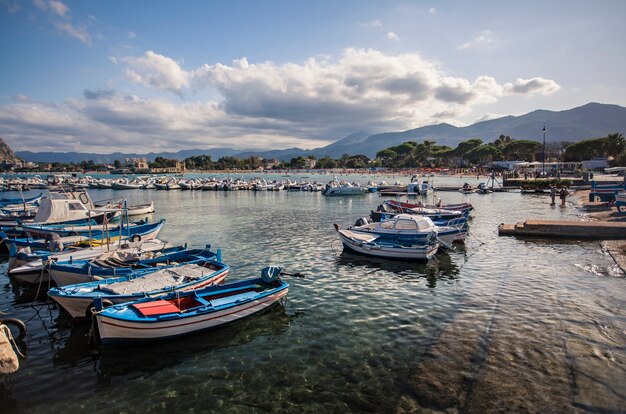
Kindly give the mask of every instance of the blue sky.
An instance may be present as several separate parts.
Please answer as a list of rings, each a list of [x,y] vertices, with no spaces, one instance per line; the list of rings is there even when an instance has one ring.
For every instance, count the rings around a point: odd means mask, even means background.
[[[220,147],[271,149],[322,146],[357,131],[371,132],[398,131],[444,122],[461,125],[502,115],[520,115],[536,109],[564,110],[593,101],[626,106],[625,63],[626,1],[480,1],[222,1],[127,1],[0,0],[0,47],[3,59],[0,75],[0,134],[15,150],[109,152],[139,152]]]

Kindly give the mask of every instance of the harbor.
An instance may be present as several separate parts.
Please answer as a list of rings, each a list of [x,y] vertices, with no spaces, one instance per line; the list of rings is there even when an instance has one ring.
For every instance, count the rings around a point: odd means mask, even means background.
[[[45,293],[47,284],[39,290],[24,286],[3,275],[2,311],[25,322],[28,330],[22,342],[28,355],[2,389],[2,404],[13,412],[86,411],[94,412],[133,411],[138,405],[155,412],[198,410],[197,399],[221,410],[286,411],[295,409],[309,411],[410,412],[425,410],[493,411],[505,406],[514,411],[615,411],[624,405],[624,309],[624,274],[600,241],[503,237],[497,235],[499,223],[516,223],[533,219],[578,222],[589,215],[582,209],[585,195],[569,197],[565,207],[550,206],[548,194],[431,192],[424,198],[410,198],[409,203],[473,205],[466,241],[438,252],[429,261],[404,261],[368,257],[344,250],[332,224],[350,228],[358,217],[367,217],[387,199],[376,193],[330,197],[315,191],[187,191],[86,189],[93,200],[125,198],[129,206],[153,203],[155,212],[144,217],[151,222],[167,220],[158,237],[173,244],[220,249],[222,261],[230,265],[227,283],[258,277],[260,268],[275,263],[293,272],[302,271],[307,277],[288,279],[290,287],[286,302],[265,312],[210,331],[154,344],[108,348],[89,341],[91,324],[73,322]],[[435,183],[451,187],[463,186],[461,177],[434,177]],[[339,176],[338,180],[367,186],[367,176]],[[332,177],[307,173],[309,182],[327,183]],[[378,181],[409,183],[410,177],[378,177]],[[36,196],[42,190],[30,190],[23,197]],[[285,178],[268,175],[268,182]],[[291,181],[305,181],[295,173]],[[57,388],[65,389],[61,399]]]

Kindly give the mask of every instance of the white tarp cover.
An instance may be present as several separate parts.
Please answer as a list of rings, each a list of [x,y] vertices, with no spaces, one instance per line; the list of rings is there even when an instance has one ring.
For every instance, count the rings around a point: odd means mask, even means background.
[[[40,223],[54,223],[66,221],[84,219],[88,216],[87,211],[78,200],[74,200],[52,199],[44,198],[40,202],[40,206],[34,219],[35,222]],[[68,203],[77,203],[82,207],[79,209],[75,209],[71,210]]]
[[[149,292],[162,289],[166,287],[179,285],[202,278],[204,276],[215,271],[196,264],[189,264],[165,269],[140,277],[126,281],[107,284],[102,284],[98,286],[99,290],[109,293],[120,295],[129,295],[144,292]]]

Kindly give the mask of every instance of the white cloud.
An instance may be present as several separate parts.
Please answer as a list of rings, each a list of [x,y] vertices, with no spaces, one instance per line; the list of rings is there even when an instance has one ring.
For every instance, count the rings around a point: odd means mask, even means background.
[[[42,10],[48,11],[48,10],[60,17],[64,17],[68,14],[69,10],[68,6],[62,2],[58,0],[32,0],[35,6]]]
[[[135,38],[136,37],[136,33],[132,32],[133,31],[128,31],[127,34],[128,38],[131,39]]]
[[[379,28],[383,26],[383,25],[380,19],[375,19],[375,20],[368,22],[362,23],[361,26],[371,28]]]
[[[387,35],[387,37],[389,40],[398,41],[400,40],[399,36],[396,33],[392,32],[388,32]]]
[[[522,79],[518,78],[514,83],[508,83],[504,85],[504,89],[507,94],[525,94],[523,95],[538,93],[544,95],[549,95],[559,90],[560,86],[555,81],[538,77],[528,79]]]
[[[501,118],[506,116],[507,115],[492,113],[487,113],[473,122],[476,123],[477,123],[491,120]]]
[[[86,45],[91,46],[92,42],[91,36],[86,28],[87,27],[79,27],[75,26],[68,22],[55,22],[54,24],[57,29],[79,40]]]
[[[296,146],[306,148],[318,147],[358,130],[377,132],[403,130],[443,122],[458,124],[458,117],[467,115],[479,105],[497,102],[501,97],[554,93],[559,87],[555,81],[538,77],[501,84],[486,74],[473,80],[449,76],[436,64],[413,53],[392,55],[369,49],[347,49],[338,57],[314,57],[299,63],[250,62],[244,56],[229,63],[215,63],[187,69],[178,61],[149,50],[140,56],[114,58],[130,81],[181,96],[193,96],[202,89],[208,89],[214,100],[203,102],[163,95],[159,98],[148,99],[107,89],[85,90],[83,98],[70,100],[58,105],[34,102],[25,98],[0,107],[0,136],[6,137],[18,150],[36,145],[38,150],[111,152],[123,148],[128,151],[173,150],[196,147],[281,148]]]
[[[490,45],[494,43],[495,39],[493,33],[489,30],[482,31],[473,38],[472,41],[464,43],[458,46],[457,49],[461,50],[471,48]]]
[[[433,7],[431,7],[428,11],[429,14],[434,14],[436,13],[436,9]]]
[[[152,51],[146,51],[143,56],[123,58],[129,67],[126,71],[126,76],[131,82],[140,83],[162,89],[181,95],[182,89],[189,86],[189,82],[190,74],[182,69],[178,63],[172,59],[156,53]]]

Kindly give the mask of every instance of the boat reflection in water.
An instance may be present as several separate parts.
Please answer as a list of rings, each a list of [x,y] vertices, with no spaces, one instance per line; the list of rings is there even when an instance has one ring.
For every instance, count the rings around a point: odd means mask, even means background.
[[[222,327],[165,341],[152,343],[111,348],[106,348],[89,343],[90,324],[75,324],[58,330],[61,336],[53,360],[55,366],[75,366],[94,364],[93,370],[98,374],[98,385],[109,385],[114,377],[125,376],[149,376],[165,370],[172,369],[222,354],[226,357],[231,350],[264,337],[276,338],[288,330],[291,322],[297,315],[289,315],[283,306],[277,304],[251,318],[247,318]],[[64,315],[58,319],[68,319]]]
[[[367,256],[358,254],[345,249],[337,258],[337,265],[357,268],[361,268],[361,273],[365,275],[379,271],[391,272],[403,280],[408,281],[420,279],[426,279],[428,288],[435,288],[438,281],[450,281],[458,279],[460,270],[453,260],[451,255],[455,255],[464,254],[465,250],[461,247],[454,252],[449,253],[444,251],[438,252],[436,256],[427,263],[411,261],[397,260],[393,260]]]

